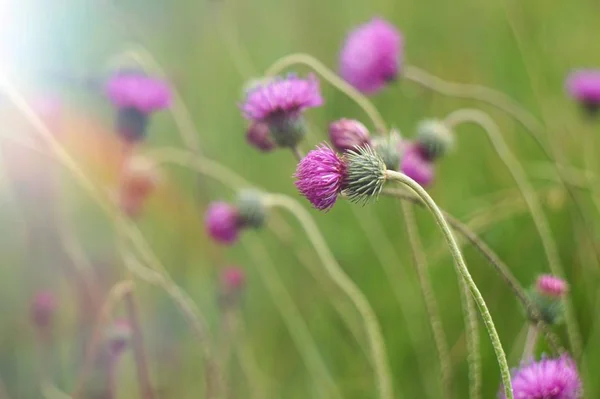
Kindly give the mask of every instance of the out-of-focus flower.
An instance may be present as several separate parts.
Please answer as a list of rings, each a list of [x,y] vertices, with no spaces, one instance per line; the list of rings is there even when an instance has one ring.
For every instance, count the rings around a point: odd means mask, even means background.
[[[345,152],[361,146],[371,145],[370,135],[368,129],[363,124],[356,120],[348,119],[341,119],[333,122],[329,125],[329,136],[333,148],[340,152]]]
[[[246,135],[247,142],[252,146],[263,152],[269,152],[276,148],[276,144],[271,136],[271,133],[268,124],[264,122],[252,122],[248,128]]]
[[[213,240],[226,245],[230,245],[237,241],[241,227],[239,212],[236,207],[225,202],[212,202],[209,206],[206,212],[205,219],[205,226],[208,233]]]
[[[123,319],[117,319],[109,329],[107,335],[107,341],[110,353],[114,356],[120,355],[128,346],[131,339],[132,333],[132,329],[130,324],[127,320]]]
[[[147,76],[141,72],[127,71],[120,71],[111,76],[106,84],[105,90],[108,98],[118,110],[116,123],[118,132],[124,140],[136,142],[143,139],[146,133],[150,114],[154,112],[168,108],[171,103],[172,92],[169,86],[165,81]]]
[[[568,284],[563,280],[559,278],[548,274],[538,276],[536,283],[536,288],[541,294],[558,298],[564,296],[568,291]]]
[[[419,146],[413,143],[409,143],[404,145],[403,153],[401,159],[400,168],[403,173],[414,180],[420,185],[425,187],[432,183],[434,176],[434,169],[433,165],[424,155]]]
[[[420,148],[422,153],[428,160],[432,161],[445,155],[454,145],[454,135],[450,129],[443,122],[435,120],[425,120],[420,122],[417,128],[417,133],[415,141]]]
[[[267,123],[273,139],[279,147],[295,147],[305,135],[305,130],[302,115],[306,109],[320,106],[324,103],[320,92],[318,80],[312,75],[305,79],[298,78],[294,75],[289,75],[285,78],[279,77],[261,83],[257,83],[247,94],[245,102],[240,106],[244,115],[249,121]]]
[[[49,328],[51,326],[54,314],[56,310],[56,301],[54,295],[48,291],[40,291],[34,296],[31,306],[32,319],[37,328],[41,330]]]
[[[600,70],[578,70],[571,73],[568,77],[566,83],[567,90],[571,96],[582,104],[586,109],[595,114],[600,107]]]
[[[527,363],[523,364],[520,368],[513,370],[512,383],[513,391],[515,399],[579,399],[583,397],[583,392],[582,383],[580,378],[574,361],[567,354],[555,359],[545,358],[539,361]],[[500,399],[506,399],[502,389],[498,395]]]
[[[127,215],[131,217],[137,217],[140,213],[144,204],[148,198],[156,188],[160,179],[160,175],[153,162],[145,157],[139,156],[135,156],[128,159],[122,169],[119,186],[119,205],[122,211]]]
[[[397,78],[403,59],[403,37],[396,27],[381,18],[375,18],[370,21],[357,27],[348,35],[340,54],[340,75],[349,83],[357,89],[365,93],[375,93]]]

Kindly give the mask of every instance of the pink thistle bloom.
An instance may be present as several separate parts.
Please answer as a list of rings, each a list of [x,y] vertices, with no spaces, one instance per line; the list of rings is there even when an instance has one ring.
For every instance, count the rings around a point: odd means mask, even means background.
[[[596,110],[600,105],[600,70],[579,70],[571,73],[567,78],[566,85],[567,90],[571,96],[592,110]]]
[[[579,399],[583,397],[583,390],[581,381],[574,361],[568,355],[564,355],[558,358],[554,359],[543,358],[541,361],[524,364],[518,369],[513,371],[512,382],[513,390],[515,399]],[[499,399],[507,399],[502,391],[499,395]]]
[[[230,245],[237,241],[241,227],[239,212],[236,207],[224,202],[212,202],[209,206],[206,212],[205,219],[205,226],[207,231],[211,238],[218,242],[226,245]]]
[[[326,211],[332,208],[344,187],[345,181],[347,174],[347,167],[343,160],[330,148],[326,146],[320,146],[309,152],[298,164],[295,175],[296,180],[295,184],[300,193],[308,199],[315,208]]]
[[[268,124],[263,122],[252,122],[249,127],[246,134],[246,138],[248,143],[259,150],[263,152],[269,152],[273,150],[276,146],[271,134]]]
[[[241,108],[245,118],[257,122],[270,122],[273,118],[277,119],[289,117],[297,117],[306,109],[320,106],[324,103],[321,95],[318,81],[313,75],[309,75],[307,79],[301,79],[293,75],[289,75],[285,78],[279,77],[263,83],[260,83],[249,90],[245,101]]]
[[[168,108],[170,106],[172,94],[169,85],[164,81],[154,78],[149,77],[141,73],[129,72],[118,72],[111,77],[108,81],[105,88],[107,96],[117,108],[132,108],[144,114],[149,114],[153,112]]]
[[[223,290],[229,292],[238,291],[242,289],[245,283],[246,278],[243,269],[234,266],[230,266],[222,270],[220,276],[220,280]]]
[[[402,156],[400,168],[403,173],[414,180],[423,187],[428,186],[433,181],[434,175],[434,170],[433,165],[424,155],[421,149],[416,144],[410,143],[404,148],[404,152]]]
[[[329,134],[330,140],[334,148],[340,152],[344,152],[355,149],[357,147],[370,145],[371,143],[370,135],[368,129],[363,124],[358,121],[350,119],[340,119],[340,120],[333,122],[329,125]]]
[[[555,297],[561,297],[565,295],[568,291],[568,284],[563,280],[559,278],[548,274],[538,276],[536,283],[536,288],[538,292],[544,295]]]
[[[54,296],[51,292],[45,291],[39,291],[33,299],[31,307],[32,317],[33,321],[38,328],[45,328],[49,327],[52,322],[53,316],[55,312],[56,308],[56,301]]]
[[[403,54],[403,37],[396,27],[381,18],[375,18],[370,21],[355,28],[348,36],[340,54],[340,75],[350,84],[360,91],[368,94],[376,92],[383,88],[387,83],[396,79],[402,62]]]

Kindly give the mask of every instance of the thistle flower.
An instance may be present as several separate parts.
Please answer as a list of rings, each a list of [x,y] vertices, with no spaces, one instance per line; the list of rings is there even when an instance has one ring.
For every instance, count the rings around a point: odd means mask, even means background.
[[[595,115],[600,107],[600,70],[579,70],[571,73],[568,77],[566,83],[567,90],[571,96],[582,104],[591,113]]]
[[[136,156],[129,159],[122,170],[119,187],[119,205],[122,211],[130,217],[137,217],[140,213],[146,200],[155,189],[160,179],[160,175],[152,161],[144,157]]]
[[[400,168],[403,173],[411,178],[424,187],[429,185],[433,181],[434,173],[433,165],[424,155],[419,146],[412,143],[404,144],[404,150],[400,164]]]
[[[548,274],[538,276],[536,283],[536,288],[539,293],[548,296],[559,298],[564,296],[568,291],[568,284],[563,280],[559,278]]]
[[[128,71],[121,71],[114,74],[108,81],[105,88],[106,95],[118,110],[116,123],[118,132],[124,140],[135,142],[144,138],[146,133],[150,114],[169,107],[171,102],[171,90],[167,83],[161,80],[149,77],[140,72]]]
[[[271,134],[268,124],[263,122],[251,122],[246,134],[246,138],[248,143],[252,146],[263,152],[269,152],[273,150],[276,146]]]
[[[582,384],[574,361],[567,354],[555,359],[544,358],[537,362],[532,362],[522,365],[519,369],[513,370],[512,385],[515,399],[579,399],[583,397],[583,391]],[[501,399],[507,399],[501,390],[498,396]]]
[[[31,315],[33,322],[38,329],[43,330],[49,328],[52,323],[53,318],[56,308],[56,301],[54,295],[48,291],[40,291],[34,297],[31,304]]]
[[[329,136],[333,148],[342,153],[357,147],[370,145],[371,143],[370,135],[368,129],[363,124],[358,121],[350,119],[340,119],[340,120],[333,122],[329,125]]]
[[[212,239],[222,244],[230,245],[237,241],[241,227],[238,209],[234,206],[224,202],[212,202],[209,206],[206,212],[205,219],[205,226],[208,233]]]
[[[295,175],[296,180],[295,184],[300,193],[307,198],[316,209],[327,211],[333,207],[339,194],[343,193],[351,202],[363,203],[379,194],[385,181],[385,165],[379,156],[369,147],[360,147],[349,151],[342,157],[338,156],[331,148],[322,145],[309,152],[305,158],[301,160],[297,167]]]
[[[428,160],[432,161],[446,154],[454,145],[454,136],[452,132],[443,122],[435,120],[426,120],[419,123],[417,130],[416,142],[420,148],[422,153]]]
[[[348,36],[340,54],[340,75],[350,84],[360,91],[366,93],[373,93],[378,91],[391,81],[396,79],[402,62],[403,38],[395,26],[380,18],[375,18],[368,22],[355,28]]]
[[[261,83],[257,83],[247,94],[245,102],[241,107],[244,116],[251,121],[267,123],[274,141],[279,147],[295,147],[306,134],[302,118],[302,114],[306,109],[321,106],[323,102],[317,79],[312,74],[306,79],[301,79],[292,74],[285,78],[280,77]]]
[[[315,208],[326,211],[332,208],[336,201],[338,196],[344,187],[344,183],[347,176],[347,167],[343,159],[339,156],[330,148],[324,145],[322,145],[309,152],[298,164],[295,175],[296,180],[295,184],[300,193],[308,199]]]

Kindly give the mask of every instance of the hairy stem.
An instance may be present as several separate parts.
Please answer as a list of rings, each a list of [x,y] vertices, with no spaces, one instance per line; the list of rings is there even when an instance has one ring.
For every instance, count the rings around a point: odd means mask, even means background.
[[[125,294],[124,298],[125,306],[132,329],[132,346],[138,377],[140,394],[143,399],[153,399],[155,396],[150,379],[147,360],[144,348],[143,339],[143,335],[136,304],[133,296],[133,292],[130,291]]]
[[[306,65],[320,75],[324,79],[355,102],[367,115],[371,120],[376,129],[379,134],[387,134],[388,131],[384,120],[375,107],[366,97],[353,87],[346,82],[323,64],[312,56],[308,54],[301,53],[297,53],[283,57],[270,66],[265,73],[265,76],[273,76],[278,74],[289,67],[298,64]]]
[[[467,355],[470,399],[481,399],[482,377],[482,366],[481,361],[479,332],[477,315],[475,305],[473,299],[469,292],[469,288],[462,278],[459,282],[459,289],[461,296],[462,307],[466,328],[465,332],[467,347]]]
[[[363,319],[371,352],[371,361],[377,380],[378,397],[382,399],[393,399],[393,388],[385,348],[385,344],[377,318],[366,297],[342,269],[331,252],[315,222],[308,212],[294,200],[284,195],[271,194],[265,197],[265,205],[272,207],[278,207],[286,209],[296,217],[302,226],[315,249],[321,258],[326,270],[334,282],[353,302]]]
[[[406,175],[394,171],[388,170],[386,173],[386,179],[390,181],[396,181],[406,186],[415,192],[422,200],[434,217],[436,222],[441,230],[453,256],[457,270],[467,285],[479,309],[491,340],[501,372],[502,380],[505,394],[507,399],[514,399],[512,390],[510,370],[507,362],[505,353],[491,316],[484,299],[471,276],[455,239],[442,213],[428,193],[417,183]]]
[[[245,248],[252,258],[255,266],[272,297],[272,301],[279,310],[285,324],[302,357],[309,372],[315,380],[320,382],[315,385],[324,390],[321,396],[325,398],[342,398],[333,378],[321,356],[307,325],[289,292],[286,288],[266,250],[260,241],[246,236],[243,242]]]
[[[486,113],[476,109],[463,109],[454,112],[447,116],[445,122],[450,128],[462,123],[474,123],[480,126],[487,134],[496,152],[511,174],[527,205],[541,240],[551,272],[560,278],[565,279],[565,272],[560,260],[556,244],[552,236],[550,226],[542,207],[519,161],[507,146],[497,125]],[[582,349],[581,337],[570,299],[565,297],[565,317],[571,349],[576,358],[580,358]]]
[[[527,337],[526,339],[522,357],[522,362],[524,362],[532,360],[534,356],[534,353],[538,338],[538,329],[534,324],[530,324],[528,328]]]
[[[401,204],[410,245],[412,250],[413,258],[419,281],[425,305],[428,315],[440,363],[440,368],[442,380],[442,398],[450,398],[452,391],[452,368],[446,336],[441,319],[438,304],[433,289],[427,268],[427,263],[412,207],[408,202],[402,201]]]
[[[513,275],[509,268],[492,249],[462,222],[450,214],[439,208],[443,215],[447,223],[457,232],[466,238],[488,261],[515,295],[527,312],[530,319],[544,332],[552,350],[556,352],[563,352],[558,339],[543,320],[539,311],[533,302],[532,303],[518,281]],[[412,202],[426,207],[425,202],[419,197],[408,193],[404,190],[385,188],[382,192],[383,195],[387,195]]]

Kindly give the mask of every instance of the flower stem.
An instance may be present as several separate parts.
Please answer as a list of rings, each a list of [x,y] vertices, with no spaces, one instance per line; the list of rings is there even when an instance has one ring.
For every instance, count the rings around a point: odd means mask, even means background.
[[[450,128],[462,123],[474,123],[482,127],[487,134],[496,152],[511,174],[527,205],[541,240],[551,272],[560,278],[565,279],[565,273],[561,263],[556,244],[552,236],[550,226],[539,201],[519,161],[506,145],[499,128],[489,115],[477,109],[462,109],[452,113],[446,117],[445,122]],[[582,351],[581,337],[570,299],[564,297],[565,305],[565,315],[570,345],[575,358],[580,358]]]
[[[333,86],[353,100],[367,115],[371,120],[376,129],[379,134],[387,134],[388,131],[384,120],[375,107],[366,97],[311,55],[302,53],[297,53],[283,57],[270,66],[265,73],[265,76],[273,76],[279,74],[285,69],[296,64],[302,64],[308,66],[326,80]]]
[[[293,199],[284,195],[270,194],[265,197],[265,205],[272,207],[278,207],[286,209],[296,217],[302,226],[315,249],[321,258],[327,272],[336,284],[352,301],[363,319],[371,351],[371,361],[377,380],[378,397],[382,399],[390,399],[394,397],[384,340],[375,314],[366,297],[342,269],[331,252],[315,222],[308,212]]]
[[[538,339],[538,329],[534,324],[530,324],[528,328],[527,337],[526,339],[522,357],[522,362],[529,361],[533,359],[535,349]]]
[[[318,388],[325,391],[322,395],[323,399],[334,398],[343,398],[322,357],[306,323],[279,275],[278,271],[265,248],[260,241],[247,236],[243,241],[244,246],[252,258],[255,266],[272,297],[273,303],[279,310],[285,324],[309,372],[317,383]]]
[[[413,255],[413,259],[419,280],[422,293],[425,305],[428,315],[440,363],[440,367],[442,382],[442,398],[450,398],[452,390],[452,368],[446,336],[441,319],[438,305],[429,276],[427,268],[427,261],[424,253],[417,226],[414,213],[411,204],[402,200],[401,204],[409,240]]]
[[[586,236],[594,250],[596,261],[600,263],[600,249],[595,239],[593,228],[585,214],[583,206],[580,202],[567,175],[565,175],[564,155],[559,147],[546,144],[543,136],[545,128],[537,118],[504,93],[479,85],[457,83],[446,81],[414,66],[407,66],[404,70],[404,78],[444,95],[458,98],[473,99],[487,103],[507,113],[520,123],[535,142],[548,160],[552,163],[557,173],[559,181],[573,201],[579,217],[586,228],[587,232]],[[511,22],[511,28],[516,32]]]
[[[482,375],[481,371],[482,367],[481,363],[480,344],[478,324],[478,320],[474,303],[464,279],[459,281],[463,313],[464,315],[466,328],[465,332],[467,345],[467,355],[470,399],[477,399],[481,398]]]
[[[388,170],[386,173],[386,179],[404,184],[416,193],[422,200],[434,217],[443,234],[445,239],[448,244],[456,266],[458,271],[468,287],[479,309],[491,340],[500,369],[505,394],[507,399],[514,399],[512,389],[510,372],[505,353],[491,316],[484,299],[471,276],[454,237],[442,213],[428,193],[417,183],[406,175],[394,171]]]
[[[513,275],[509,268],[491,248],[463,223],[455,217],[438,207],[442,213],[447,223],[457,232],[466,238],[488,261],[515,295],[522,305],[526,310],[531,321],[535,323],[544,332],[550,346],[554,352],[563,352],[558,339],[541,317],[539,310],[536,306],[528,297],[518,281]],[[381,194],[391,196],[425,206],[424,201],[419,197],[398,189],[384,188]]]
[[[155,397],[150,380],[147,359],[145,353],[143,341],[143,336],[136,304],[133,295],[133,291],[127,291],[124,297],[125,306],[132,329],[132,346],[138,377],[140,393],[143,399],[152,399]]]

